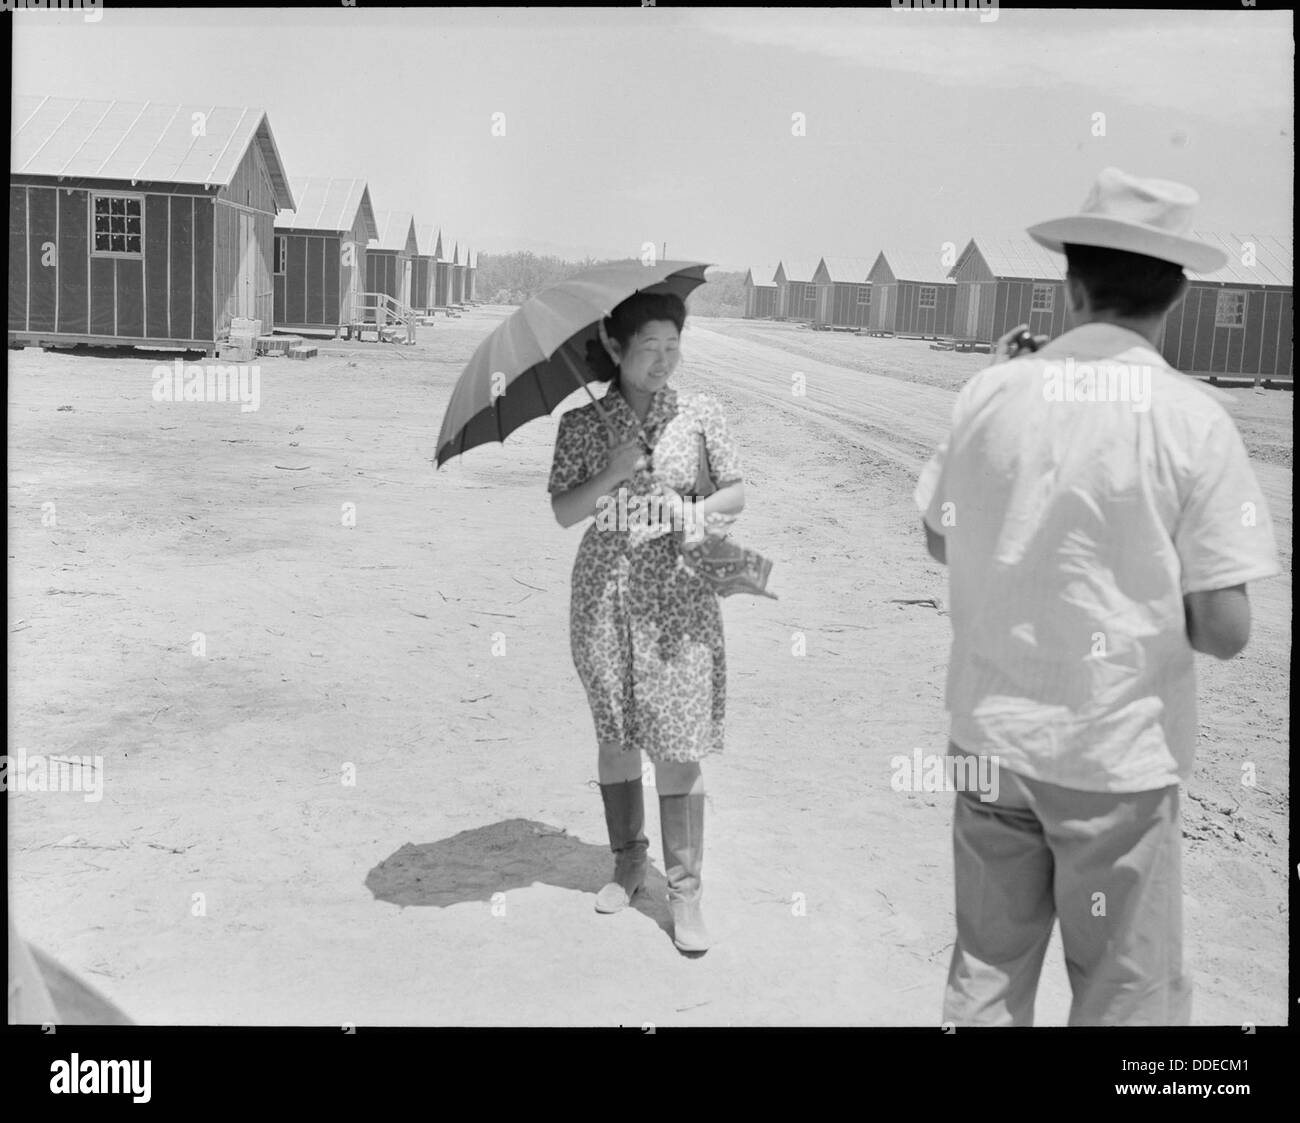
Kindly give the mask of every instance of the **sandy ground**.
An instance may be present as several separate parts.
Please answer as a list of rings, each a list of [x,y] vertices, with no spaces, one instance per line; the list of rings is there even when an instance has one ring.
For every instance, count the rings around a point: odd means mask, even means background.
[[[707,761],[705,906],[718,946],[694,960],[672,948],[659,871],[647,904],[610,918],[593,913],[593,895],[610,871],[590,716],[567,649],[568,580],[580,533],[556,526],[544,491],[557,420],[544,418],[435,472],[430,459],[449,389],[476,344],[508,310],[484,308],[422,330],[416,348],[330,342],[313,361],[263,360],[260,409],[151,400],[153,358],[10,352],[10,752],[102,756],[104,798],[28,793],[10,798],[10,894],[21,930],[147,1024],[937,1025],[951,942],[950,794],[891,790],[890,756],[943,750],[948,617],[892,598],[947,597],[945,572],[927,558],[910,495],[916,472],[947,424],[954,388],[989,359],[934,351],[922,342],[815,333],[789,325],[713,320],[689,324],[680,387],[708,387],[723,399],[746,458],[749,504],[734,533],[775,560],[775,602],[737,596],[723,603],[729,658],[728,751]],[[1286,573],[1253,589],[1256,629],[1246,654],[1228,664],[1201,661],[1201,751],[1185,805],[1187,939],[1199,1024],[1285,1022],[1288,662],[1290,643],[1290,393],[1234,394],[1278,528]],[[1069,991],[1055,938],[1038,999],[1039,1024],[1063,1024]],[[662,870],[656,800],[648,787],[648,829],[656,871]],[[1255,766],[1257,786],[1242,786],[1242,764]]]

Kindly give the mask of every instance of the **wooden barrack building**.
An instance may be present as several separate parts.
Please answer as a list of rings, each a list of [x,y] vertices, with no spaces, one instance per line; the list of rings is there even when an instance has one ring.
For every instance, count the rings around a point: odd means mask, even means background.
[[[114,100],[19,96],[14,99],[11,159],[8,335],[11,343],[89,343],[213,349],[237,316],[261,321],[266,333],[274,324],[273,231],[277,211],[294,208],[295,200],[265,112],[257,108]]]

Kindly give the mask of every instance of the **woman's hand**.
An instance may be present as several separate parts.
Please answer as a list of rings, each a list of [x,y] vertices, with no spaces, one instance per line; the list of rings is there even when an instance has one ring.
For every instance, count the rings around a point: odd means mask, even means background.
[[[683,500],[682,525],[684,529],[683,545],[688,547],[700,544],[708,537],[725,538],[744,504],[743,485],[737,482],[708,497],[691,501]]]
[[[681,495],[672,488],[655,478],[647,493],[640,493],[628,501],[638,503],[637,516],[630,519],[630,544],[636,546],[674,532],[684,525],[684,501]]]
[[[611,445],[605,470],[606,477],[611,486],[631,481],[637,472],[645,469],[648,463],[644,449],[639,439],[632,438]]]
[[[552,497],[552,509],[558,523],[567,528],[599,513],[604,499],[626,482],[638,471],[645,466],[646,458],[639,441],[629,440],[611,445],[607,464],[583,483]]]

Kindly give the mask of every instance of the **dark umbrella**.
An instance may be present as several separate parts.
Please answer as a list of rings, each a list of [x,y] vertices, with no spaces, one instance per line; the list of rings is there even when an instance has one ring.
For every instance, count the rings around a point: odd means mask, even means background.
[[[638,291],[675,293],[683,298],[705,281],[706,263],[664,261],[656,265],[616,264],[597,266],[553,286],[527,301],[479,345],[453,390],[439,433],[436,466],[477,445],[500,441],[529,421],[548,414],[577,387],[584,388],[599,410],[613,441],[619,438],[601,403],[588,386],[586,353],[588,342],[600,338],[600,325],[614,307]],[[741,591],[776,598],[765,590],[772,563],[755,552],[728,541],[712,538],[689,549],[690,563],[722,597]]]
[[[454,388],[440,429],[436,457],[437,466],[477,445],[500,441],[529,421],[548,414],[577,387],[584,387],[596,402],[587,384],[586,346],[589,341],[598,338],[598,326],[616,305],[639,291],[672,292],[683,298],[705,281],[706,262],[664,261],[653,265],[615,264],[596,266],[551,287],[528,300],[480,344]]]

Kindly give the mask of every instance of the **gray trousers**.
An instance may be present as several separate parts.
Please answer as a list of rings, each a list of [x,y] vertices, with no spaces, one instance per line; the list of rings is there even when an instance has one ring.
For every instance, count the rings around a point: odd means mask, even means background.
[[[976,792],[957,791],[953,834],[957,933],[943,1008],[943,1021],[966,1026],[1032,1026],[1035,995],[1054,920],[1059,919],[1073,1001],[1069,1017],[1070,1025],[1187,1025],[1190,1019],[1191,984],[1182,967],[1181,839],[1177,786],[1137,793],[1117,794],[1082,791],[1040,782],[1000,769],[998,799],[981,803]]]

